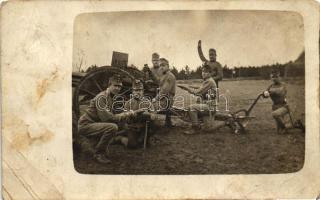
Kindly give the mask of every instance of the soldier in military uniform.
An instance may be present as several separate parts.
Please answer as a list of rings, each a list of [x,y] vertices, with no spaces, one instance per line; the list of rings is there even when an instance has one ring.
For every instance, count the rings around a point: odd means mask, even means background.
[[[114,104],[116,95],[120,92],[122,86],[122,82],[119,76],[115,75],[109,79],[109,86],[106,90],[101,92],[95,97],[90,101],[90,104],[83,115],[80,118],[78,122],[78,133],[83,136],[87,138],[97,137],[99,140],[97,144],[95,145],[93,154],[96,161],[103,163],[110,163],[111,161],[107,158],[105,154],[105,150],[106,146],[110,140],[114,137],[117,132],[119,128],[118,124],[123,121],[125,121],[143,112],[143,110],[130,111],[121,113],[119,114],[115,114]]]
[[[160,57],[158,53],[153,53],[152,56],[152,61],[153,67],[150,69],[151,73],[150,75],[152,80],[157,84],[159,84],[161,76],[162,76],[162,73],[160,69],[159,61]]]
[[[215,111],[215,107],[212,103],[216,97],[216,89],[217,87],[215,82],[213,78],[211,77],[212,69],[210,66],[205,64],[202,68],[202,76],[203,80],[202,84],[198,89],[181,86],[178,86],[186,90],[190,93],[197,96],[201,97],[202,101],[198,103],[190,105],[188,109],[189,116],[191,120],[192,124],[192,129],[184,132],[186,134],[194,134],[199,131],[201,130],[201,126],[200,126],[198,118],[202,116],[209,116],[211,112],[214,116]]]
[[[132,89],[133,91],[130,99],[125,103],[124,108],[125,111],[135,111],[141,109],[145,110],[139,117],[133,118],[127,121],[127,127],[126,136],[124,136],[121,140],[122,144],[127,147],[130,148],[136,148],[143,143],[144,135],[146,128],[146,120],[150,123],[152,122],[152,119],[156,116],[148,111],[153,110],[153,104],[152,104],[150,99],[144,97],[144,88],[143,83],[139,80],[135,80],[133,83]],[[151,125],[151,124],[149,124],[149,129]]]
[[[271,74],[271,79],[273,83],[269,86],[269,87],[262,95],[266,98],[270,97],[273,103],[272,108],[272,115],[276,123],[277,131],[279,134],[286,133],[288,129],[292,128],[295,124],[299,125],[300,121],[298,119],[297,123],[293,123],[292,119],[291,118],[289,107],[286,101],[286,97],[287,91],[286,86],[280,79],[280,72],[277,70],[273,70]]]
[[[201,44],[201,40],[199,40],[198,45],[198,52],[199,56],[202,61],[203,62],[207,65],[209,65],[212,69],[212,77],[215,82],[217,86],[218,89],[219,85],[219,80],[220,82],[223,78],[223,71],[222,67],[220,63],[216,61],[216,50],[213,48],[209,49],[209,60],[206,59],[202,51]]]
[[[155,98],[152,101],[154,104],[155,109],[158,111],[165,111],[166,113],[165,127],[171,127],[172,125],[171,123],[170,110],[174,102],[174,98],[176,90],[176,78],[169,69],[169,64],[168,60],[164,58],[160,58],[159,63],[160,61],[160,69],[162,73],[159,83],[159,92]]]

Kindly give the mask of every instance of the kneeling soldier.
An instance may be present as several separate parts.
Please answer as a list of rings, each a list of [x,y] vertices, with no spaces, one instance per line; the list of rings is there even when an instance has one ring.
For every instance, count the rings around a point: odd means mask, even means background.
[[[293,126],[292,119],[290,119],[290,113],[288,105],[286,101],[286,96],[287,92],[285,84],[280,80],[280,72],[277,70],[273,70],[271,74],[272,85],[269,86],[268,90],[263,93],[265,98],[270,97],[273,103],[272,108],[272,115],[275,120],[278,134],[279,133],[284,133],[290,128]]]
[[[118,126],[117,124],[134,116],[144,111],[140,110],[121,113],[116,115],[114,105],[115,100],[122,87],[122,82],[119,76],[115,75],[109,79],[109,86],[106,90],[101,92],[94,98],[90,101],[90,104],[83,115],[80,118],[78,122],[78,133],[88,138],[97,137],[100,139],[94,148],[94,152],[93,152],[95,160],[101,163],[110,163],[111,161],[106,158],[105,151],[106,146],[111,139],[113,138],[118,130]]]
[[[132,91],[132,95],[130,99],[126,102],[124,107],[125,111],[127,111],[146,110],[140,116],[135,118],[131,118],[127,123],[128,127],[127,134],[127,140],[123,139],[121,140],[123,144],[124,145],[129,148],[136,148],[142,144],[143,143],[144,135],[146,128],[146,122],[151,120],[152,114],[147,111],[150,110],[154,110],[153,105],[150,99],[144,97],[144,88],[143,84],[140,80],[136,80],[133,82]]]
[[[194,89],[187,88],[182,86],[178,86],[180,87],[187,90],[189,93],[193,94],[202,98],[202,102],[195,104],[190,105],[189,110],[189,116],[191,120],[192,124],[192,130],[185,131],[185,134],[194,134],[197,132],[195,131],[200,131],[201,127],[198,120],[199,116],[203,116],[210,115],[211,110],[212,111],[214,112],[214,104],[212,107],[208,101],[212,101],[214,97],[212,96],[215,94],[216,90],[217,87],[215,82],[211,76],[212,72],[212,68],[208,65],[204,65],[202,68],[202,77],[204,81],[203,82],[200,88]]]

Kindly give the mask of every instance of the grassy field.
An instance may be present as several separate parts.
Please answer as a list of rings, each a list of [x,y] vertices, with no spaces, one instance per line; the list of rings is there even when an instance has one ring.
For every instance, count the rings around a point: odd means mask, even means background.
[[[86,155],[82,155],[77,159],[75,159],[75,167],[79,173],[100,174],[240,174],[247,173],[251,174],[262,173],[286,173],[295,172],[303,167],[305,142],[304,134],[297,130],[292,130],[289,134],[279,135],[276,132],[275,125],[271,113],[271,99],[262,99],[257,104],[252,112],[252,116],[256,117],[247,125],[248,134],[242,134],[240,135],[232,134],[229,128],[223,128],[210,133],[202,133],[195,135],[188,136],[183,134],[185,127],[178,126],[169,130],[159,126],[155,132],[157,141],[149,148],[145,152],[141,149],[133,150],[126,149],[118,145],[113,145],[109,147],[109,154],[113,163],[109,165],[102,165],[95,162],[91,158]],[[270,81],[260,80],[244,80],[240,81],[222,81],[220,84],[220,94],[228,95],[230,110],[235,111],[235,110],[248,107],[256,96],[263,91],[270,85]],[[286,80],[288,93],[287,99],[293,114],[294,118],[299,118],[304,120],[305,106],[304,91],[304,80]],[[182,95],[190,98],[184,90],[177,89],[177,95]],[[189,80],[186,84],[199,85],[198,81]],[[220,106],[220,110],[224,110],[224,106]]]

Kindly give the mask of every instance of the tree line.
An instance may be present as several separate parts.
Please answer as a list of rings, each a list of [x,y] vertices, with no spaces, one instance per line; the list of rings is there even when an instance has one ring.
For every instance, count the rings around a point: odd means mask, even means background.
[[[277,63],[269,65],[255,66],[242,66],[228,67],[226,64],[223,68],[223,74],[224,78],[231,79],[243,78],[246,79],[269,79],[271,71],[274,69],[279,69],[281,77],[303,77],[305,73],[305,69],[304,65],[305,61],[305,55],[303,51],[299,56],[294,62],[292,61],[282,64]],[[187,65],[179,70],[174,66],[171,67],[171,72],[175,75],[178,80],[197,79],[201,79],[201,66],[196,67],[194,70],[190,70],[189,66]],[[81,69],[80,72],[88,72],[93,71],[99,68],[97,65],[93,65],[85,70]],[[127,67],[131,67],[136,68],[133,64]]]
[[[285,77],[297,77],[304,76],[304,63],[291,62],[283,64],[275,63],[277,64],[258,66],[241,66],[229,68],[226,64],[223,68],[223,74],[224,78],[236,79],[237,78],[242,78],[265,79],[269,79],[271,71],[274,69],[278,69],[280,72],[280,76]],[[197,79],[201,79],[201,66],[199,66],[194,70],[189,70],[188,66],[179,70],[173,66],[171,72],[175,75],[178,80]]]

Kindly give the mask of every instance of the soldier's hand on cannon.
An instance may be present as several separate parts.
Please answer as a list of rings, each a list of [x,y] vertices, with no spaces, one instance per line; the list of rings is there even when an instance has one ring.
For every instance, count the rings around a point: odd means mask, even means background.
[[[133,111],[134,115],[135,116],[139,115],[143,113],[148,109],[145,108],[140,108],[140,109]]]
[[[263,97],[266,98],[268,98],[270,95],[269,91],[264,91],[263,93]]]
[[[150,121],[157,120],[157,114],[151,113],[148,111],[144,111],[146,112],[142,113],[141,117],[146,121]]]
[[[147,111],[146,111],[142,113],[141,116],[143,120],[151,120],[151,113],[150,113]]]

